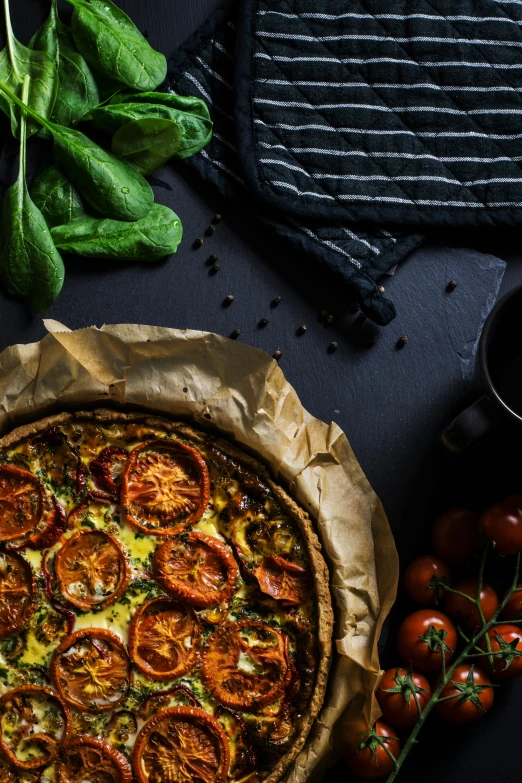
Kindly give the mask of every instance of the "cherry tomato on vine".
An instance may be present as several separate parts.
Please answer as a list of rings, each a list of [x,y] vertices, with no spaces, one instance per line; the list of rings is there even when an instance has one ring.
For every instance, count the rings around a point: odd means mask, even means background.
[[[383,721],[378,720],[365,741],[359,745],[352,745],[346,750],[344,755],[346,763],[353,774],[364,780],[374,780],[389,775],[394,768],[394,761],[390,754],[396,759],[400,753],[400,742],[392,728]]]
[[[516,590],[508,600],[501,613],[502,619],[507,619],[522,618],[522,584],[516,584]]]
[[[474,510],[463,508],[455,508],[447,511],[436,520],[432,532],[432,545],[437,555],[450,564],[460,564],[464,562],[475,552],[481,548],[482,542],[478,527],[479,516]]]
[[[444,609],[452,618],[461,623],[464,622],[469,629],[478,629],[481,625],[481,620],[478,608],[472,601],[454,593],[447,592],[444,601]],[[480,595],[480,603],[485,621],[489,621],[499,607],[499,601],[496,593],[492,587],[486,583],[483,582]],[[470,597],[470,599],[476,599],[478,591],[478,580],[475,578],[469,578],[461,581],[454,585],[454,589]]]
[[[518,553],[522,550],[522,495],[513,495],[490,507],[481,516],[479,522],[479,528],[483,536],[491,540],[499,553],[506,556]]]
[[[429,682],[422,674],[403,667],[396,667],[386,671],[376,692],[376,696],[384,718],[393,726],[397,728],[404,728],[413,726],[431,697],[431,688]]]
[[[444,583],[448,584],[450,580],[450,571],[444,562],[438,558],[430,555],[426,555],[417,558],[410,563],[404,574],[404,585],[411,598],[418,603],[433,606],[437,605],[444,592]]]
[[[440,716],[448,722],[455,724],[465,724],[476,720],[483,716],[492,706],[494,699],[494,689],[489,678],[481,669],[474,665],[462,664],[456,668],[450,680],[443,688],[439,698],[448,700],[437,703],[436,709]]]
[[[446,664],[452,659],[457,647],[457,631],[452,621],[446,615],[439,611],[430,609],[423,609],[415,612],[407,617],[399,628],[397,645],[399,653],[406,662],[411,662],[414,669],[419,669],[424,672],[441,670],[443,660],[442,653],[444,652]]]
[[[494,626],[488,630],[488,635],[490,642],[490,646],[492,653],[503,653],[500,655],[493,655],[493,671],[487,658],[483,659],[487,662],[488,668],[495,680],[507,680],[522,675],[522,629],[512,625],[500,625]],[[486,646],[483,638],[479,645],[485,650]]]

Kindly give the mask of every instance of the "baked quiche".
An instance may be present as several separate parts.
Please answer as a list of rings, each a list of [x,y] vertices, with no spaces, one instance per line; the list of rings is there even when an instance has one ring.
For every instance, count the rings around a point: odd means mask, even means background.
[[[323,700],[330,659],[332,616],[327,569],[309,518],[269,476],[263,466],[227,442],[189,426],[142,414],[125,414],[105,410],[58,415],[15,430],[0,440],[0,783],[206,783],[278,781],[302,747]]]

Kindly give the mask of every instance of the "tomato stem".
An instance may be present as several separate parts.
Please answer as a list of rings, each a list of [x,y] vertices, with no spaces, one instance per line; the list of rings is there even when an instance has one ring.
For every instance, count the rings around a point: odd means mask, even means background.
[[[522,622],[522,619],[516,620],[503,621],[498,619],[504,608],[514,593],[521,589],[517,587],[519,577],[521,553],[517,553],[513,579],[511,586],[492,617],[486,623],[480,604],[480,595],[482,590],[484,570],[489,551],[489,545],[484,549],[481,561],[477,594],[478,598],[476,602],[479,608],[482,626],[469,641],[462,632],[462,635],[467,641],[466,645],[447,670],[445,650],[442,648],[442,674],[441,679],[412,730],[398,758],[394,760],[394,768],[384,783],[391,783],[395,780],[402,765],[413,747],[417,742],[417,737],[428,716],[436,705],[455,696],[439,698],[441,693],[450,680],[458,666],[467,660],[479,656],[473,650],[485,635],[488,651],[479,654],[490,658],[493,668],[493,657],[496,653],[492,653],[487,632],[492,626],[502,624],[515,624]],[[467,600],[473,601],[469,596],[465,596]]]

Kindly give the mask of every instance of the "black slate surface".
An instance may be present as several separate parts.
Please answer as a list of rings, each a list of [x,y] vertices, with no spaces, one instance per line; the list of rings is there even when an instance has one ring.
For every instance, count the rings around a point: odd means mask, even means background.
[[[444,468],[431,446],[439,430],[465,402],[471,391],[472,349],[484,310],[496,290],[500,272],[498,263],[477,251],[505,253],[492,238],[453,236],[454,244],[473,243],[476,251],[433,249],[420,251],[383,282],[397,306],[398,318],[382,331],[368,323],[353,329],[354,315],[347,312],[342,294],[327,277],[311,285],[300,258],[291,258],[258,232],[254,226],[228,212],[226,204],[168,166],[157,174],[156,197],[176,210],[184,223],[185,238],[176,257],[153,266],[130,266],[69,259],[65,289],[47,315],[73,328],[113,322],[136,322],[211,330],[227,335],[236,327],[242,331],[239,339],[268,351],[282,350],[281,366],[308,409],[323,420],[334,420],[346,431],[361,465],[384,503],[404,562],[419,552],[419,537],[435,496],[440,498],[446,469],[458,476],[459,464]],[[400,779],[443,783],[515,781],[519,776],[517,705],[522,695],[522,684],[504,688],[497,696],[498,706],[482,723],[469,730],[439,729],[437,720],[426,731]],[[168,54],[203,20],[215,4],[212,0],[120,0],[122,6],[149,34],[151,42]],[[45,332],[40,316],[30,316],[23,307],[0,292],[0,350],[13,343],[39,340]],[[36,0],[12,1],[13,26],[25,42],[46,12],[46,4]],[[223,212],[224,220],[200,250],[192,250],[192,239],[203,234],[215,211]],[[521,259],[510,259],[502,288],[508,288],[522,281]],[[337,766],[325,776],[325,783],[340,783],[349,779],[343,767]],[[321,309],[331,310],[336,319],[330,328],[316,320]],[[206,261],[210,253],[218,253],[221,270],[211,276]],[[498,762],[491,742],[506,739]],[[446,282],[453,277],[459,284],[452,294],[445,293]],[[222,308],[222,299],[231,292],[236,297],[230,308]],[[408,336],[408,344],[399,352],[394,345],[403,334]],[[283,296],[280,306],[272,310],[269,303],[276,294]],[[340,346],[332,355],[326,349],[334,339]],[[263,316],[270,319],[264,330],[256,325]],[[309,329],[299,337],[296,330],[303,322]],[[392,637],[384,656],[392,656]]]

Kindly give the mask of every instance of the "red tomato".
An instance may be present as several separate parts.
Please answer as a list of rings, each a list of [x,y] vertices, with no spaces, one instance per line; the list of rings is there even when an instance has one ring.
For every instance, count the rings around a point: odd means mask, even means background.
[[[443,719],[454,724],[466,724],[478,719],[484,715],[492,706],[494,699],[494,690],[489,679],[481,669],[473,665],[463,664],[457,667],[450,680],[441,691],[440,698],[455,697],[437,704],[436,710]]]
[[[466,625],[471,629],[475,629],[481,627],[481,619],[479,614],[478,607],[469,600],[455,593],[447,592],[444,601],[444,607],[447,613],[453,618],[459,621],[465,621]],[[480,603],[484,616],[485,622],[489,621],[499,607],[499,601],[495,591],[489,584],[483,582],[480,598]],[[477,578],[469,578],[454,585],[454,589],[459,591],[469,596],[473,599],[477,598],[478,582]]]
[[[429,682],[422,674],[399,667],[387,670],[384,674],[376,694],[379,705],[383,713],[383,717],[393,726],[399,728],[411,727],[415,724],[419,716],[419,709],[421,713],[431,697],[431,688]]]
[[[513,619],[518,617],[522,617],[522,584],[516,584],[517,592],[514,592],[510,599],[507,602],[501,613],[502,619]]]
[[[480,518],[479,529],[484,536],[492,541],[500,554],[505,556],[515,554],[522,550],[522,495],[513,495],[487,509]]]
[[[466,561],[473,553],[481,548],[482,543],[478,529],[479,515],[471,509],[457,508],[446,512],[437,519],[432,530],[432,544],[435,551],[440,557],[451,564],[460,564]]]
[[[516,626],[512,625],[498,625],[489,629],[488,634],[491,650],[493,653],[502,651],[502,655],[493,656],[494,667],[491,675],[497,680],[509,680],[522,674],[522,630]],[[481,639],[480,645],[484,650],[486,649],[485,640]],[[491,667],[487,658],[483,659],[491,672]]]
[[[372,780],[389,775],[394,768],[394,763],[386,751],[385,746],[395,759],[399,756],[401,748],[400,743],[392,728],[382,721],[378,720],[369,735],[367,740],[358,746],[351,746],[346,750],[344,755],[347,765],[353,774],[364,780]]]
[[[406,662],[410,662],[414,668],[423,671],[436,671],[442,668],[442,651],[444,650],[446,664],[452,659],[457,647],[457,631],[452,621],[446,615],[436,610],[424,609],[413,613],[404,620],[399,629],[397,645],[399,653]]]
[[[411,598],[418,603],[435,606],[444,592],[444,588],[437,583],[439,579],[449,583],[450,581],[450,573],[448,568],[442,560],[430,555],[426,555],[418,558],[411,562],[404,574],[404,585]],[[429,584],[434,582],[434,578],[437,588],[428,587]]]

